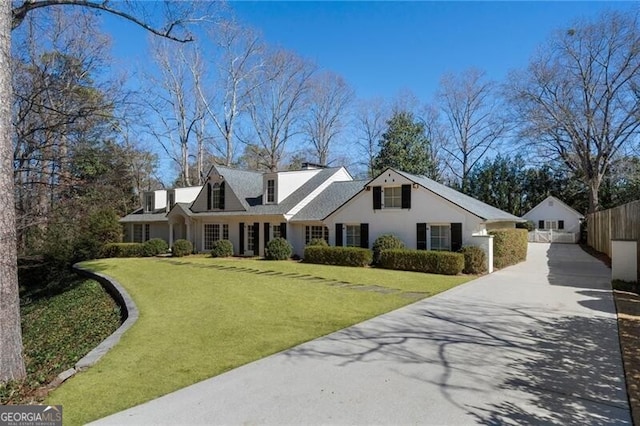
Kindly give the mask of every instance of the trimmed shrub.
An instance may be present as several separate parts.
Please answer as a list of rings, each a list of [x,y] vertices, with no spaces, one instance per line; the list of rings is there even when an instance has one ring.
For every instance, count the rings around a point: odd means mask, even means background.
[[[328,244],[325,239],[319,238],[314,238],[310,240],[306,246],[321,246],[326,247],[329,245]]]
[[[383,250],[402,249],[406,248],[404,242],[397,237],[391,234],[385,234],[378,237],[375,241],[373,245],[373,263],[377,265],[380,261],[380,255]]]
[[[213,257],[229,257],[233,256],[233,246],[230,240],[218,240],[213,242],[212,246],[211,255]]]
[[[482,274],[487,272],[486,263],[486,255],[484,251],[479,247],[475,246],[466,246],[461,248],[459,252],[463,254],[464,258],[464,267],[463,272],[466,274]]]
[[[526,260],[528,240],[528,231],[525,229],[508,228],[489,231],[489,234],[494,236],[493,241],[494,267],[500,269],[520,262]]]
[[[535,229],[535,225],[533,221],[526,221],[528,222],[516,223],[516,225],[515,225],[517,229],[525,229],[529,232],[533,231]]]
[[[385,250],[381,252],[380,264],[383,268],[401,270],[431,273],[446,275],[456,275],[462,272],[464,268],[464,257],[461,253],[457,253],[441,251],[434,251],[399,249],[393,250]]]
[[[172,253],[173,257],[181,257],[191,255],[193,251],[193,246],[191,242],[187,240],[183,239],[178,239],[180,240],[175,241],[173,246]]]
[[[144,254],[144,244],[140,243],[108,243],[103,246],[101,250],[100,257],[105,258],[114,258],[137,257],[142,257]]]
[[[292,247],[290,243],[286,240],[282,238],[275,238],[268,242],[267,246],[265,249],[265,258],[268,260],[285,260],[290,258],[292,253]]]
[[[304,262],[308,263],[344,266],[352,266],[363,267],[368,265],[372,262],[373,256],[372,251],[364,248],[350,247],[335,247],[313,246],[306,246],[304,253]]]
[[[162,239],[158,238],[154,238],[147,241],[143,244],[143,255],[147,257],[157,256],[157,255],[166,253],[168,250],[168,243]]]

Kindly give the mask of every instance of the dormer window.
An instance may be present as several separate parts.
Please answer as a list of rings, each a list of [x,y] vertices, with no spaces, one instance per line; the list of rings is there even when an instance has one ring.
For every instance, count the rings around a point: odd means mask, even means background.
[[[275,201],[275,180],[273,179],[268,179],[267,182],[267,203],[274,203]]]
[[[207,210],[217,209],[224,210],[224,192],[225,188],[224,186],[224,182],[220,183],[217,182],[212,185],[211,183],[207,184]]]
[[[154,194],[152,193],[147,193],[149,194],[145,194],[145,212],[152,212],[154,209]]]

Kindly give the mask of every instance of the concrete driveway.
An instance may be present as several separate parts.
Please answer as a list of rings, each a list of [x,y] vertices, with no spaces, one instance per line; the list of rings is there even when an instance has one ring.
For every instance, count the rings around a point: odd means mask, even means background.
[[[631,424],[620,353],[614,304],[610,288],[610,271],[575,245],[530,244],[527,261],[401,309],[253,363],[101,420],[97,424],[428,424]]]

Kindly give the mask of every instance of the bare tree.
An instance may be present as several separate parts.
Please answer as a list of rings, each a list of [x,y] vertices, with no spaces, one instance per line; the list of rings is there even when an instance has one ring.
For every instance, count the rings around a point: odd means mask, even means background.
[[[198,93],[201,80],[203,66],[200,54],[192,44],[176,46],[170,45],[171,41],[157,40],[154,44],[153,49],[155,62],[160,72],[160,77],[149,76],[150,88],[144,95],[147,99],[149,107],[159,119],[161,126],[151,124],[150,131],[160,144],[167,155],[177,167],[179,173],[178,182],[184,186],[192,185],[194,179],[190,175],[190,162],[193,143],[195,138],[198,145],[196,149],[197,158],[201,158],[203,148],[205,107]],[[195,182],[199,182],[199,177],[195,177]],[[202,169],[197,174],[202,175]]]
[[[109,2],[61,0],[36,1],[30,0],[13,7],[13,2],[0,2],[0,100],[0,175],[0,191],[3,195],[0,199],[0,250],[2,254],[0,262],[0,383],[25,377],[26,372],[22,355],[22,341],[20,320],[18,283],[14,186],[13,155],[11,132],[12,102],[11,32],[18,27],[32,10],[57,4],[70,5],[78,5],[103,11],[120,16],[146,28],[162,36],[182,41],[190,39],[189,35],[182,35],[175,32],[180,30],[180,24],[185,21],[183,16],[175,20],[171,20],[165,30],[159,30],[126,11],[112,8]]]
[[[285,151],[286,145],[292,137],[300,132],[299,127],[307,101],[310,79],[315,70],[315,66],[291,52],[283,50],[279,50],[267,54],[262,72],[253,77],[258,79],[259,84],[254,84],[256,88],[249,94],[250,102],[248,106],[248,110],[254,130],[255,141],[264,155],[261,162],[268,170],[277,171]]]
[[[250,94],[261,84],[261,80],[255,77],[261,70],[264,47],[258,34],[232,20],[227,20],[219,23],[216,27],[215,33],[210,35],[220,49],[221,55],[218,65],[218,80],[211,90],[206,90],[203,85],[197,85],[199,97],[209,117],[222,137],[222,144],[216,144],[214,148],[226,166],[231,166],[233,162],[236,148],[236,125],[241,114],[246,111]]]
[[[374,173],[374,160],[377,155],[379,147],[379,142],[387,126],[387,122],[391,115],[389,109],[384,100],[378,98],[360,102],[356,108],[354,125],[358,136],[356,143],[365,161],[361,162],[367,169],[367,175],[372,178]]]
[[[597,20],[589,22],[577,22],[573,28],[567,31],[558,31],[533,59],[527,70],[511,76],[509,87],[510,98],[517,114],[521,119],[521,133],[529,143],[536,145],[541,156],[551,159],[559,159],[572,171],[582,176],[589,190],[589,212],[599,210],[599,189],[613,158],[626,149],[633,149],[640,129],[640,34],[637,14],[611,12],[600,16]]]
[[[331,72],[324,72],[311,79],[309,98],[309,110],[303,126],[305,135],[316,153],[318,163],[325,166],[328,162],[329,153],[332,143],[342,130],[347,120],[347,110],[354,96],[354,92],[342,77]]]
[[[441,182],[445,179],[445,153],[444,149],[447,144],[446,131],[445,127],[442,122],[439,109],[433,105],[425,105],[422,109],[419,118],[424,125],[425,132],[426,136],[429,141],[429,155],[432,166],[432,175],[428,177],[434,180]]]
[[[492,149],[507,130],[506,120],[501,113],[501,108],[494,83],[486,80],[484,72],[474,69],[470,69],[459,75],[446,74],[441,80],[438,92],[438,101],[445,118],[447,143],[443,148],[447,155],[448,167],[455,177],[459,180],[463,192],[468,189],[468,176],[475,165]]]

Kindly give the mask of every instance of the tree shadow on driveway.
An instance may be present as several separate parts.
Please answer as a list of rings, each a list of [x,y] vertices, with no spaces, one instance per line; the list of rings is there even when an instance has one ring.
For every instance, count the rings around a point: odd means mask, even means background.
[[[424,397],[424,412],[431,413],[436,405],[448,404],[449,410],[458,410],[464,418],[488,424],[626,424],[630,421],[618,346],[616,323],[610,319],[580,315],[555,316],[538,307],[524,305],[507,307],[486,302],[440,299],[436,302],[414,304],[401,315],[383,316],[298,347],[285,353],[292,361],[313,358],[327,362],[336,368],[344,368],[345,380],[349,380],[350,366],[356,363],[370,365],[371,374],[393,374]],[[435,424],[447,421],[429,417]]]

